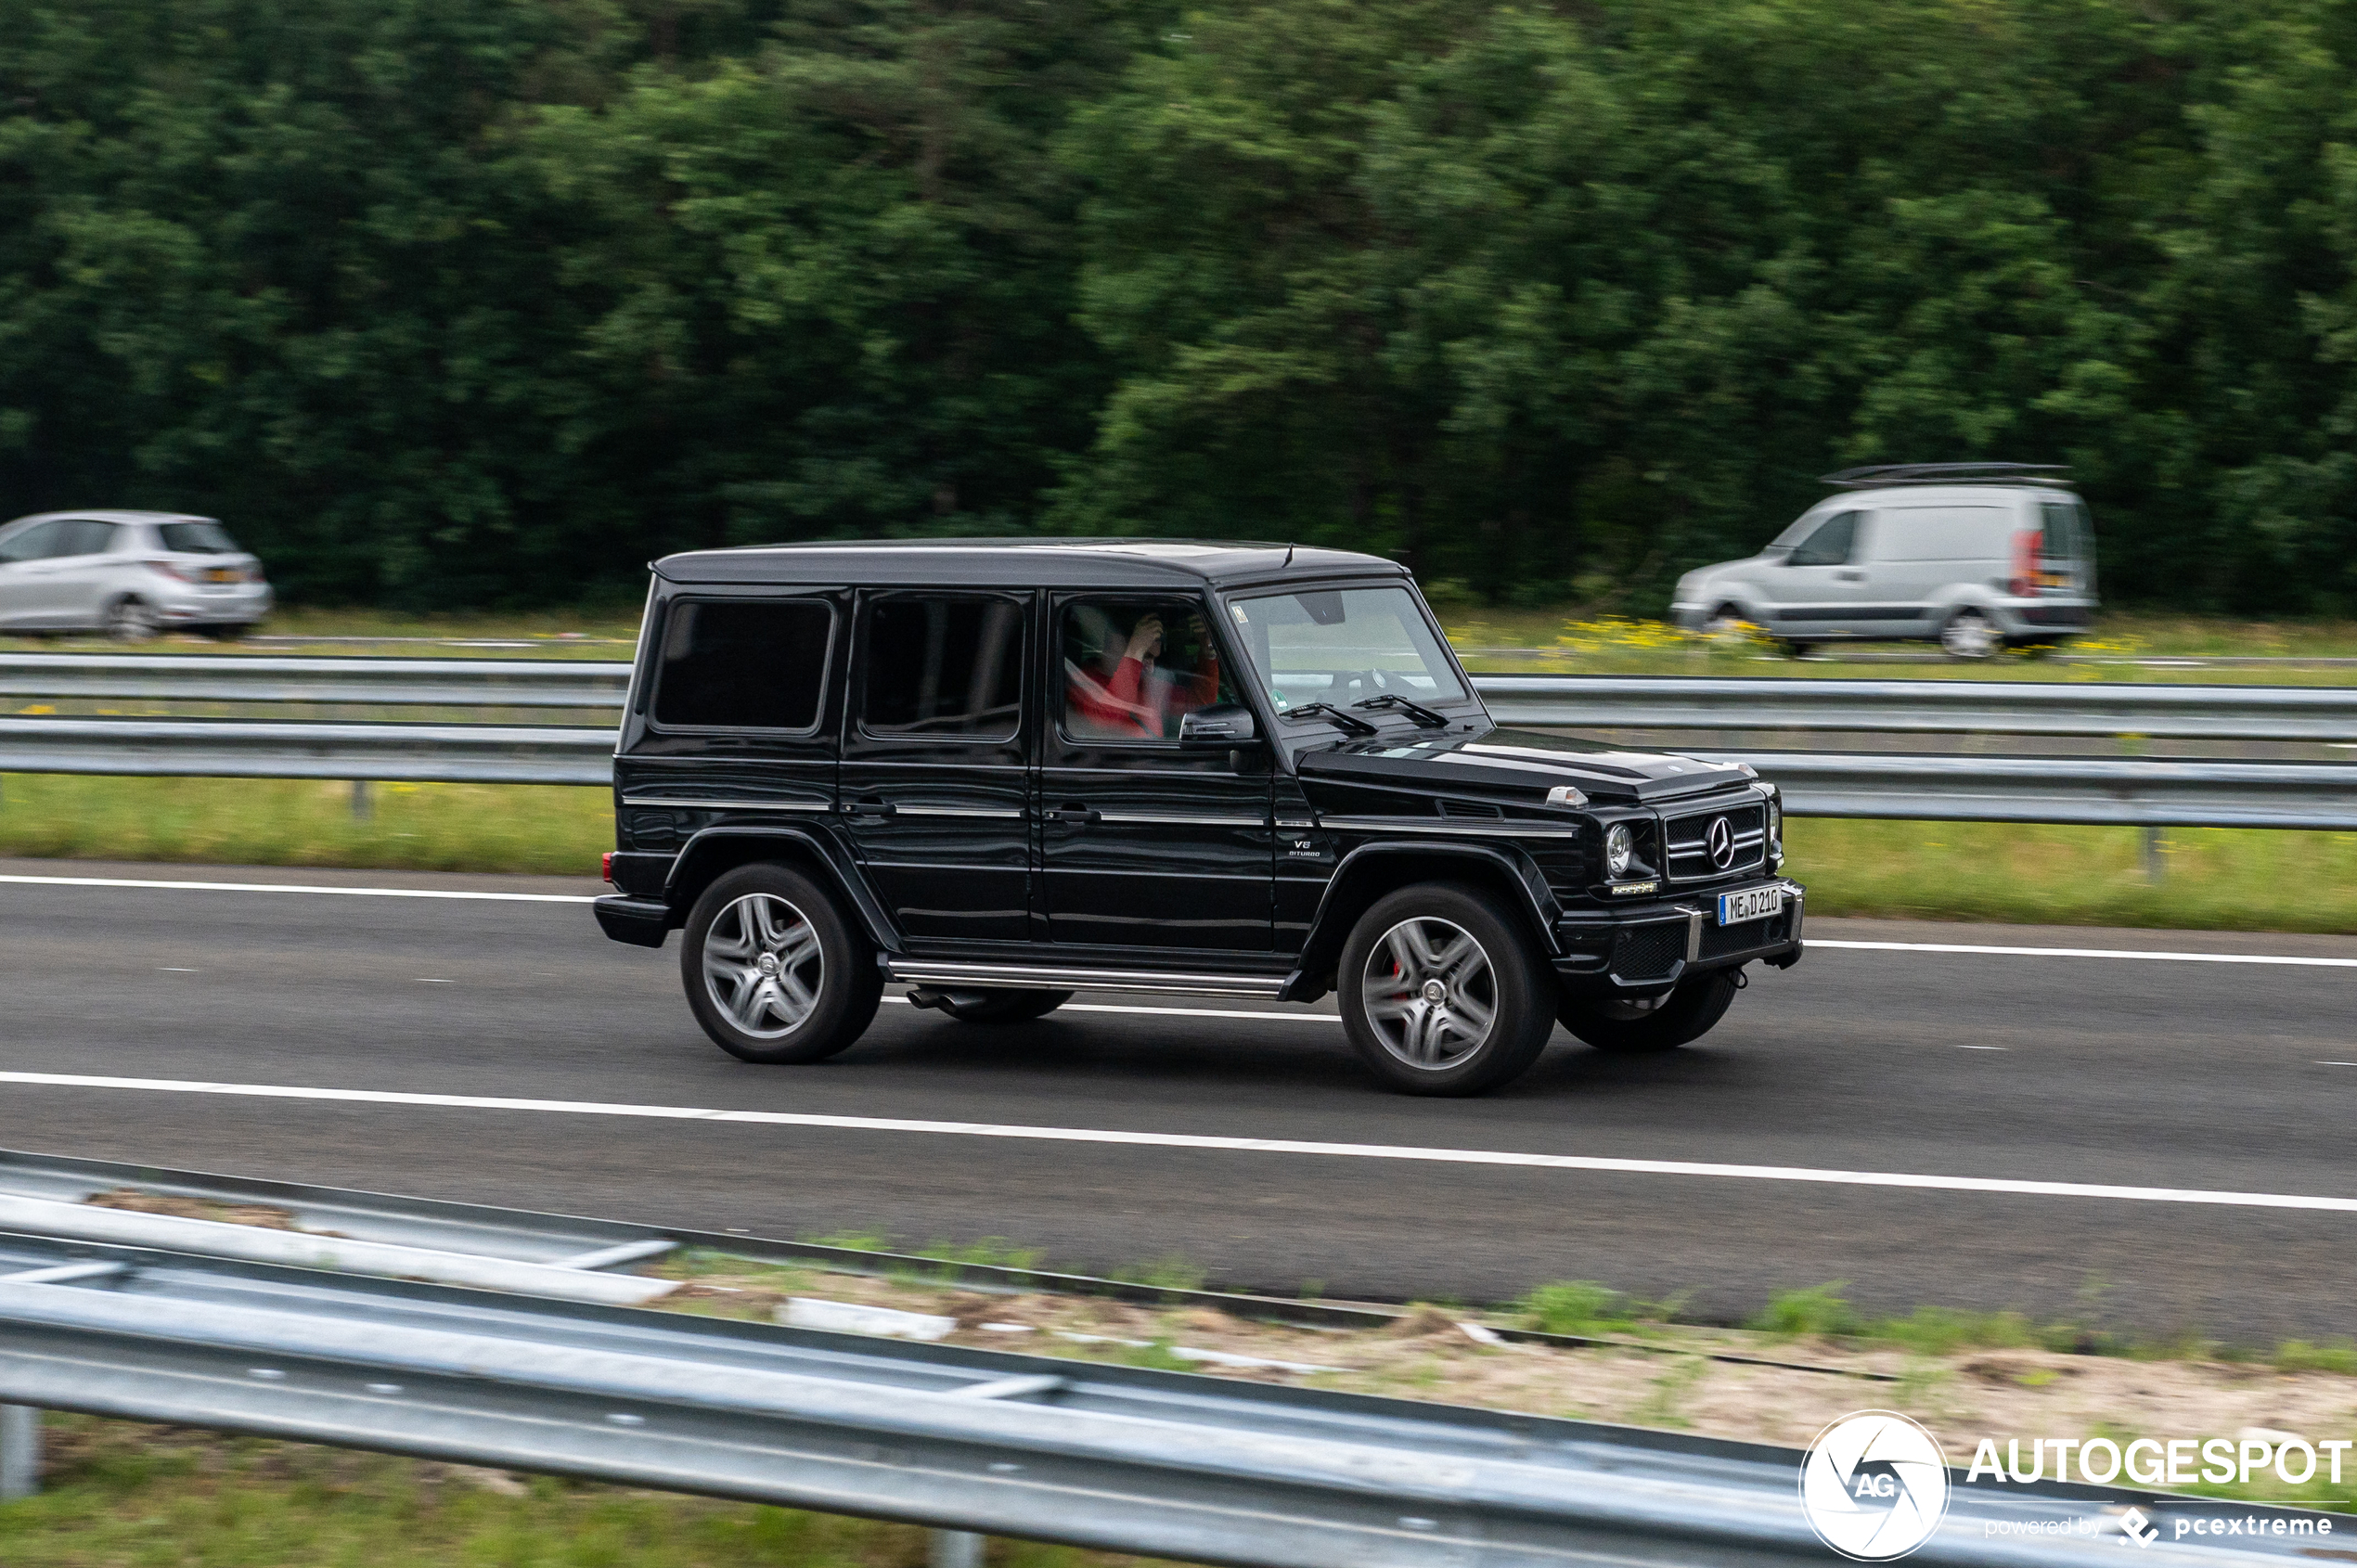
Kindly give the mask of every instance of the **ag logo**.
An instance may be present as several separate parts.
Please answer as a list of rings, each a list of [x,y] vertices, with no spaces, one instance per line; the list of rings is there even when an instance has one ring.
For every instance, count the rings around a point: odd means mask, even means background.
[[[1731,865],[1734,856],[1733,834],[1729,819],[1723,816],[1713,820],[1707,832],[1706,843],[1709,858],[1714,867],[1723,870]]]
[[[1840,1555],[1861,1562],[1882,1562],[1902,1557],[1926,1542],[1943,1518],[1950,1500],[1950,1480],[1942,1451],[1930,1433],[1912,1420],[1891,1411],[1869,1410],[1848,1415],[1824,1429],[1810,1446],[1801,1467],[1800,1496],[1805,1515],[1821,1540]]]

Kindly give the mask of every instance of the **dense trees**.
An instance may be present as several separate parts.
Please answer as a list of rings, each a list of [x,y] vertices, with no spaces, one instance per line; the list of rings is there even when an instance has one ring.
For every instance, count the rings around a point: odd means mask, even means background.
[[[2075,464],[2095,506],[2111,593],[2203,607],[2357,610],[2357,0],[1604,0],[1508,6],[1472,0],[0,0],[0,509],[107,502],[186,507],[228,517],[298,595],[440,603],[560,598],[633,580],[647,556],[681,546],[837,534],[1121,530],[1359,542],[1492,597],[1534,601],[1618,589],[1641,605],[1682,567],[1756,545],[1816,494],[1813,475],[1845,462],[1998,456]]]

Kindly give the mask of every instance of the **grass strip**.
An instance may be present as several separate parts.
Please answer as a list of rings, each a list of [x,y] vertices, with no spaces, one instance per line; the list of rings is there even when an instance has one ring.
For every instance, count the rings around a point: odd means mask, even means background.
[[[1794,819],[1786,830],[1791,871],[1809,884],[1811,914],[2183,929],[2357,933],[2357,833],[2232,829],[2170,829],[2162,839],[2162,880],[2146,880],[2140,829]],[[594,788],[390,783],[372,787],[373,816],[354,818],[350,784],[311,781],[9,775],[0,779],[0,856],[588,875],[612,842],[610,791]]]

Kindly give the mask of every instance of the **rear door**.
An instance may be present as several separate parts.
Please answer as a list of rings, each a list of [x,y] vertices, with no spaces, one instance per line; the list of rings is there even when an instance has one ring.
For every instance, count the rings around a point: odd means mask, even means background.
[[[1031,731],[1024,698],[1024,674],[1035,647],[1036,594],[1029,592],[869,590],[860,594],[841,774],[843,822],[872,885],[912,944],[1027,942],[1032,936]]]
[[[1060,595],[1051,607],[1049,723],[1040,790],[1044,891],[1052,941],[1097,947],[1153,949],[1153,956],[1271,951],[1273,914],[1272,781],[1264,749],[1182,746],[1178,736],[1185,713],[1237,699],[1234,664],[1223,656],[1207,602],[1180,595]]]

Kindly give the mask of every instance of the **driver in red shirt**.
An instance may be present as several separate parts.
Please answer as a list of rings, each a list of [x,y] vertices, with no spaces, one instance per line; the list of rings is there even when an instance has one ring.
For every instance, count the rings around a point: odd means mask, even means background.
[[[1140,618],[1130,634],[1122,655],[1100,683],[1075,671],[1068,685],[1068,713],[1082,720],[1091,734],[1118,738],[1164,739],[1175,732],[1175,720],[1184,713],[1213,705],[1218,700],[1219,675],[1217,651],[1207,636],[1201,638],[1202,666],[1191,676],[1159,671],[1166,632],[1160,614],[1150,611]]]

